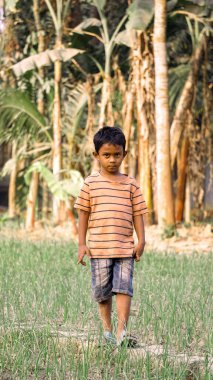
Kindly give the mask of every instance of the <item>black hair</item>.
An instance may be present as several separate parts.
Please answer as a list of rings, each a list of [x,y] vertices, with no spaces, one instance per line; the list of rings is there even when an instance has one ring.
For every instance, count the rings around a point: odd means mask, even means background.
[[[94,136],[93,140],[96,152],[98,153],[102,145],[105,144],[119,145],[122,146],[124,151],[125,151],[125,147],[126,141],[125,136],[121,129],[118,127],[114,127],[104,126],[103,128],[99,129],[97,133]]]

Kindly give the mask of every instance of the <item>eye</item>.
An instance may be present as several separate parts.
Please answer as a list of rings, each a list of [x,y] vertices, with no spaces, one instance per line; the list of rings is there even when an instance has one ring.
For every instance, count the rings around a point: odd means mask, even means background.
[[[120,156],[120,153],[116,153],[115,156],[118,157]]]
[[[105,153],[104,156],[105,157],[109,157],[109,154]]]

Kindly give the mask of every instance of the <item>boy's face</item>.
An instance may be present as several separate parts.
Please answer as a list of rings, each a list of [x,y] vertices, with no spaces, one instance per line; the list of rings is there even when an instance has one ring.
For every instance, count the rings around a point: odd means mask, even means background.
[[[120,167],[123,160],[127,153],[128,152],[124,152],[123,147],[120,145],[104,144],[100,148],[98,153],[96,152],[93,153],[95,157],[96,157],[100,164],[101,169],[104,173],[115,174],[119,173],[119,167]]]

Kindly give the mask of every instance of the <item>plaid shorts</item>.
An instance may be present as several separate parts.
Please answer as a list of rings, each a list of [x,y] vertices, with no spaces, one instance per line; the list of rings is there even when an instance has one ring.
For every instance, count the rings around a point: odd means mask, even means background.
[[[110,298],[113,294],[119,293],[126,294],[132,297],[133,295],[133,283],[134,259],[130,257],[131,258],[119,258],[97,259],[91,259],[92,283],[93,298],[98,302],[102,302]]]

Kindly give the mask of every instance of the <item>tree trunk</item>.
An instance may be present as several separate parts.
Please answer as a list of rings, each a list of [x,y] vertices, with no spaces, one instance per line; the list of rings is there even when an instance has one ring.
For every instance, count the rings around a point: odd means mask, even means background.
[[[49,199],[49,195],[48,188],[46,182],[43,181],[42,184],[42,218],[45,220],[49,219],[48,218],[48,211]]]
[[[112,90],[111,85],[112,87],[111,74],[111,59],[110,54],[107,49],[106,47],[105,49],[105,67],[103,83],[102,91],[101,96],[100,117],[99,118],[99,128],[101,128],[105,125],[112,126],[114,125],[114,119],[112,105]]]
[[[112,96],[111,83],[111,79],[110,75],[105,74],[105,77],[103,83],[101,98],[100,114],[99,123],[99,128],[101,128],[105,125],[112,126],[114,125],[114,119],[112,107]]]
[[[156,176],[156,159],[155,155],[156,147],[156,138],[155,121],[154,117],[155,113],[155,98],[154,89],[155,85],[154,72],[154,65],[153,46],[152,35],[144,32],[142,36],[142,58],[141,73],[142,85],[144,96],[145,102],[144,106],[145,110],[149,134],[148,139],[146,158],[147,161],[146,166],[146,189],[147,204],[150,211],[148,218],[150,223],[154,222],[155,211],[156,211],[154,200],[154,191]]]
[[[157,179],[158,216],[158,222],[161,227],[168,225],[174,225],[174,207],[172,189],[172,184],[170,160],[170,142],[168,92],[168,74],[166,48],[166,0],[155,0],[155,10],[154,33],[154,48],[155,70],[155,110],[156,132],[156,142],[157,148],[156,157]]]
[[[130,145],[130,140],[132,124],[133,119],[134,107],[135,87],[134,82],[133,84],[132,79],[130,79],[129,82],[127,92],[126,90],[125,102],[124,106],[125,110],[123,118],[123,129],[126,139],[126,150],[129,151]],[[122,169],[123,167],[123,172],[128,175],[129,169],[129,159],[128,155],[124,158]]]
[[[27,209],[26,222],[26,226],[27,230],[30,230],[34,228],[35,218],[35,207],[37,196],[38,185],[39,179],[39,173],[37,172],[33,172],[32,174],[32,178],[30,183],[30,187],[27,202]]]
[[[88,94],[88,112],[86,128],[87,140],[86,149],[92,156],[92,152],[94,148],[93,143],[93,137],[94,131],[93,127],[95,123],[94,124],[95,104],[95,97],[93,91],[93,77],[89,77],[86,86],[86,90]],[[95,172],[99,170],[100,169],[98,161],[93,157],[91,172]]]
[[[149,209],[152,209],[152,202],[151,179],[151,170],[149,156],[149,127],[147,122],[147,118],[145,106],[144,79],[144,73],[142,63],[142,49],[141,44],[142,32],[136,32],[136,42],[135,47],[132,51],[133,69],[133,78],[136,91],[136,113],[138,132],[138,164],[139,184],[142,190]]]
[[[175,216],[176,222],[180,222],[183,220],[184,206],[186,186],[187,165],[187,161],[189,144],[188,137],[184,136],[181,147],[179,152],[180,156],[177,162],[178,168],[177,190],[176,194],[175,207]]]
[[[127,108],[125,117],[124,122],[124,132],[126,139],[126,150],[128,153],[123,162],[122,168],[123,166],[123,172],[126,174],[128,174],[129,170],[129,158],[128,158],[130,143],[130,137],[132,125],[132,121],[134,105],[134,101],[133,92],[130,90],[131,91],[127,91],[126,97],[127,99]]]
[[[188,175],[187,174],[186,183],[185,196],[184,213],[184,219],[185,223],[190,223],[191,219],[191,207],[190,190],[190,184]]]
[[[95,98],[93,88],[94,83],[94,79],[92,75],[88,75],[87,81],[85,85],[85,89],[87,93],[88,97],[88,109],[87,120],[85,130],[85,132],[87,136],[87,142],[86,147],[88,153],[88,150],[90,154],[92,154],[93,148],[93,127],[95,124],[94,116],[95,112]]]
[[[128,160],[129,171],[128,172],[129,176],[136,178],[137,172],[137,150],[138,152],[137,142],[135,142],[134,134],[134,130],[132,129],[130,137],[129,151]]]
[[[113,61],[114,81],[114,90],[118,90],[120,95],[122,99],[122,109],[120,113],[118,110],[118,115],[116,119],[118,119],[120,124],[122,125],[124,134],[126,139],[126,151],[128,151],[130,143],[130,138],[134,108],[134,103],[135,87],[134,83],[132,79],[132,69],[130,68],[129,80],[128,80],[127,84],[119,66],[118,61],[118,57],[116,56]],[[129,155],[128,153],[122,163],[121,170],[123,173],[128,174],[129,168]]]
[[[75,238],[78,234],[78,228],[76,222],[76,220],[74,216],[72,211],[73,207],[73,201],[71,201],[69,200],[66,205],[66,209],[67,215],[71,223],[71,232],[70,230],[71,236]]]
[[[58,59],[54,65],[54,100],[53,123],[53,173],[57,180],[59,181],[61,177],[62,162],[61,141],[61,96],[60,92],[61,82],[61,63]],[[60,213],[61,201],[53,196],[53,219],[55,224],[60,224]],[[58,49],[61,45],[61,38],[58,38],[56,45]]]
[[[34,221],[35,215],[35,210],[38,190],[39,182],[39,173],[33,173],[31,180],[30,188],[27,201],[26,222],[26,228],[27,230],[31,230],[34,228],[35,220]],[[39,8],[40,4],[39,0],[33,0],[33,11],[36,28],[37,33],[38,37],[38,52],[40,53],[44,51],[45,49],[44,30],[43,32],[40,20]],[[44,115],[44,96],[42,91],[38,91],[37,107],[39,112]],[[40,78],[44,80],[44,68],[42,67],[38,70]],[[37,186],[37,187],[33,189],[33,193],[32,190],[32,186]]]
[[[10,177],[9,185],[8,198],[8,214],[9,218],[14,218],[16,215],[16,186],[17,168],[17,163],[15,163],[15,165],[11,172]],[[13,160],[15,158],[16,150],[16,144],[14,141],[12,144],[12,156]]]
[[[124,118],[123,128],[126,139],[126,150],[130,149],[129,148],[130,141],[131,129],[133,118],[134,105],[135,89],[134,85],[131,82],[128,91],[127,89],[126,96],[126,112]]]
[[[205,44],[205,37],[203,37],[194,54],[192,58],[191,69],[182,91],[176,110],[173,120],[170,132],[171,144],[171,163],[173,168],[173,166],[176,158],[178,146],[184,127],[187,113],[187,109],[191,109],[194,95],[194,89],[196,84],[201,61]]]

